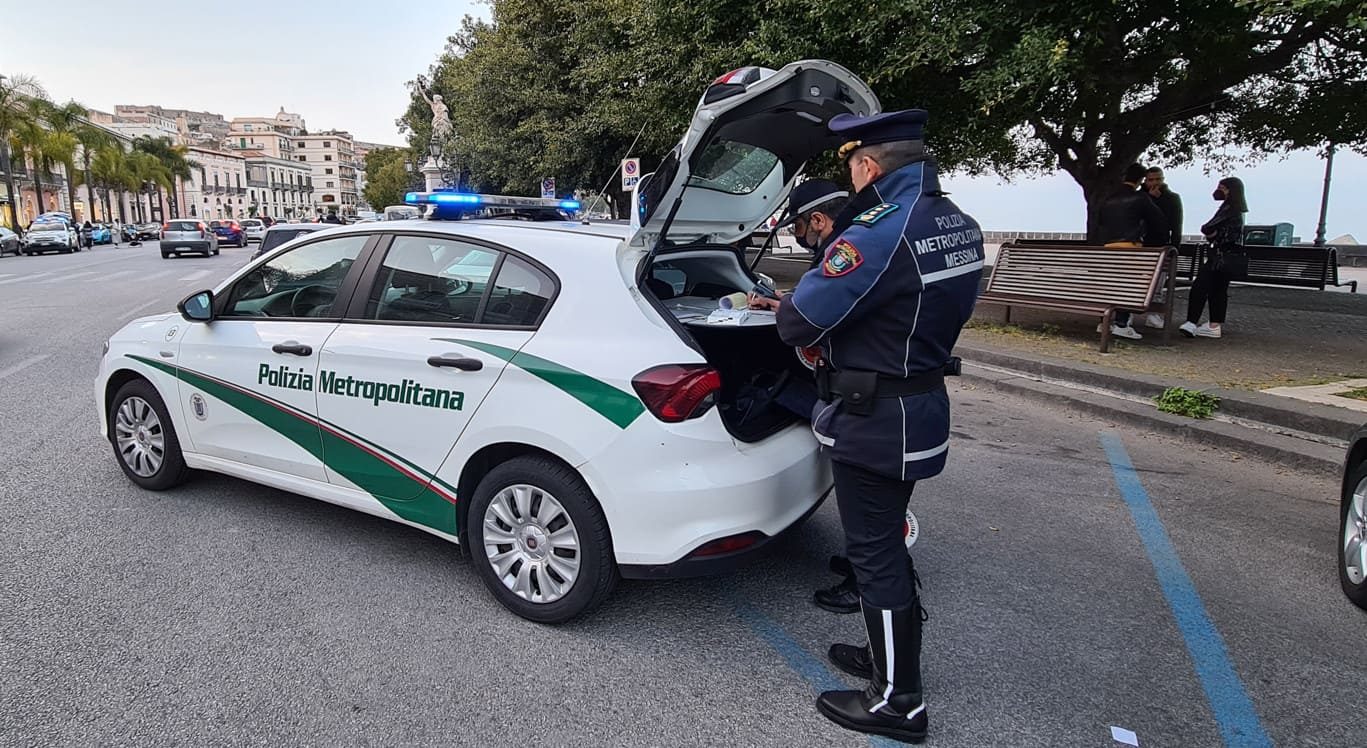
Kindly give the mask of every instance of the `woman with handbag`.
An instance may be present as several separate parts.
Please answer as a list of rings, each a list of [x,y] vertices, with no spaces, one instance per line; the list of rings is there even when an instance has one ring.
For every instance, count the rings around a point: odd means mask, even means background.
[[[1244,186],[1240,178],[1230,177],[1219,181],[1213,197],[1222,203],[1212,218],[1200,228],[1209,246],[1206,258],[1199,270],[1190,291],[1187,320],[1179,329],[1187,337],[1220,338],[1227,309],[1229,283],[1247,275],[1247,256],[1240,251],[1243,239],[1244,215],[1247,211]],[[1210,307],[1209,324],[1200,324],[1200,319],[1208,301]]]

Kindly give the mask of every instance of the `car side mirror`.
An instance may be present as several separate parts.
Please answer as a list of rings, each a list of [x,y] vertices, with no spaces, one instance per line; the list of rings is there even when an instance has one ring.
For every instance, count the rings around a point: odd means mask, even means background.
[[[209,290],[203,290],[187,297],[177,305],[177,309],[187,321],[209,322],[213,320],[213,292]]]

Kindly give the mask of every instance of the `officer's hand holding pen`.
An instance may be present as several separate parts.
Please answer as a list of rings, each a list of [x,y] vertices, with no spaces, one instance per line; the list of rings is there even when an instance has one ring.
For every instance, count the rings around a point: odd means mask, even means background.
[[[748,305],[750,309],[758,309],[776,311],[780,305],[780,301],[783,295],[782,291],[774,291],[774,297],[764,296],[753,292],[748,295]]]

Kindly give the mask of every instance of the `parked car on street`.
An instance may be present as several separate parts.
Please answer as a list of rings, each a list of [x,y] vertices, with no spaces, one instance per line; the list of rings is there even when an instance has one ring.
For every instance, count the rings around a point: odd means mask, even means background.
[[[247,241],[253,241],[260,242],[267,227],[263,220],[252,218],[242,220],[241,225],[246,235]]]
[[[252,256],[252,260],[277,247],[300,236],[328,228],[329,224],[295,224],[277,223],[265,230],[263,237],[256,252]]]
[[[1339,538],[1339,573],[1342,589],[1349,599],[1362,609],[1367,609],[1367,424],[1350,441],[1343,476]]]
[[[68,253],[81,251],[79,232],[69,223],[59,219],[40,219],[31,224],[25,236],[24,253],[29,256],[50,251]]]
[[[213,229],[201,220],[193,219],[174,219],[168,222],[162,227],[160,248],[162,257],[166,258],[186,252],[202,253],[206,257],[219,254],[218,238]]]
[[[639,183],[632,223],[587,226],[563,217],[581,208],[578,201],[444,192],[406,194],[430,219],[320,227],[245,264],[213,288],[188,295],[173,312],[134,320],[107,341],[92,398],[114,458],[131,481],[150,490],[170,490],[195,469],[219,472],[345,506],[424,530],[469,547],[470,568],[499,602],[518,615],[546,624],[567,621],[604,601],[620,577],[653,579],[723,572],[786,537],[814,513],[833,483],[808,420],[773,402],[776,384],[799,376],[815,387],[814,375],[779,337],[772,313],[729,328],[708,324],[721,298],[761,282],[732,249],[783,204],[805,163],[842,144],[826,125],[837,114],[880,111],[877,99],[865,83],[834,63],[808,59],[779,70],[737,70],[709,89],[681,140],[654,175]],[[494,210],[546,208],[526,221],[501,218]]]
[[[22,241],[16,233],[6,227],[0,226],[0,256],[7,254],[12,254],[16,255],[20,254],[22,246]]]
[[[92,224],[91,237],[91,241],[93,245],[111,244],[113,240],[112,231],[108,225],[104,224]]]
[[[162,224],[154,222],[136,224],[135,234],[137,239],[151,239],[155,240],[161,238]]]
[[[245,231],[237,221],[231,220],[217,220],[209,222],[209,226],[218,237],[220,244],[228,244],[237,248],[246,247],[247,239]]]

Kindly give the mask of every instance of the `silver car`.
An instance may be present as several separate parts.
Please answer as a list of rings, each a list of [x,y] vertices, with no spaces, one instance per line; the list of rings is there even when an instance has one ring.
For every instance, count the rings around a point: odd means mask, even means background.
[[[242,219],[240,223],[245,233],[246,240],[260,242],[267,228],[262,220],[253,218]]]
[[[197,252],[207,256],[219,254],[218,239],[213,230],[203,221],[196,219],[172,219],[162,226],[160,245],[161,256],[165,258],[185,252]]]

